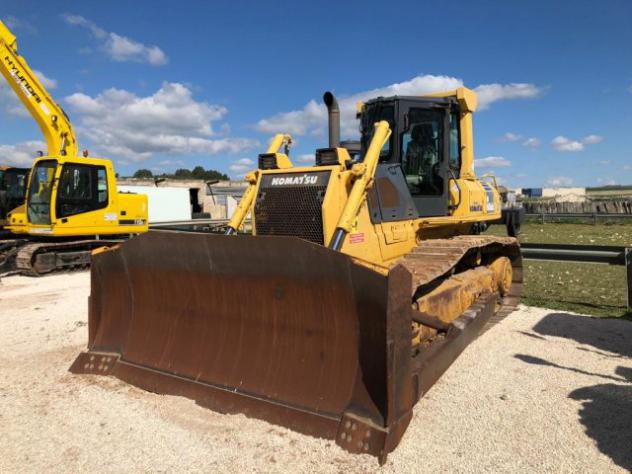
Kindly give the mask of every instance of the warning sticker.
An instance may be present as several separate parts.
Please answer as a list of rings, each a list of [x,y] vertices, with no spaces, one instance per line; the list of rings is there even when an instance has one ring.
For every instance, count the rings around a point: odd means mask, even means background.
[[[349,234],[349,242],[352,244],[360,243],[364,242],[365,238],[365,237],[364,233],[357,233],[353,234]]]

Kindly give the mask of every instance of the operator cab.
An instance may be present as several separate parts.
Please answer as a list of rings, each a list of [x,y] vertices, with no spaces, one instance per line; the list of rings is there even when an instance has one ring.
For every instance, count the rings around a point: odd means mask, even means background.
[[[455,98],[427,98],[397,96],[386,98],[382,97],[366,102],[360,117],[362,156],[367,151],[373,134],[373,124],[381,120],[387,121],[393,133],[381,151],[380,160],[376,174],[376,184],[373,199],[379,200],[379,206],[372,206],[372,221],[393,221],[419,217],[448,216],[450,211],[448,189],[449,180],[458,178],[461,165],[460,147],[459,104]]]
[[[26,200],[26,207],[28,222],[34,225],[50,225],[53,219],[63,219],[71,216],[105,208],[108,204],[108,188],[106,167],[93,165],[65,159],[60,161],[54,158],[44,157],[37,161],[32,171]]]

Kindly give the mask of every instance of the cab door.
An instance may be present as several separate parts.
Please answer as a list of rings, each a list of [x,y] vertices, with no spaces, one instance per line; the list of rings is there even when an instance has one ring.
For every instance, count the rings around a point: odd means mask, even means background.
[[[55,214],[61,225],[69,229],[75,229],[80,233],[98,233],[109,225],[104,218],[104,213],[107,209],[109,201],[109,195],[107,181],[107,174],[105,166],[71,162],[67,162],[63,164],[58,182],[55,207]]]
[[[402,167],[408,188],[410,192],[420,217],[448,216],[448,181],[447,176],[449,141],[449,109],[448,105],[422,103],[414,101],[401,101],[399,109],[399,123],[404,124],[399,141],[399,148],[401,153]]]

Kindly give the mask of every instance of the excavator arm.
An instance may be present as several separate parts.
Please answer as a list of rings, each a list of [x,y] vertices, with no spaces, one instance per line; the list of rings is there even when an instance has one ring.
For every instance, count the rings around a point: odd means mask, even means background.
[[[16,38],[0,20],[0,71],[13,90],[40,127],[45,138],[49,155],[77,156],[78,152],[77,141],[69,120],[62,108],[53,100],[24,59],[18,54]]]

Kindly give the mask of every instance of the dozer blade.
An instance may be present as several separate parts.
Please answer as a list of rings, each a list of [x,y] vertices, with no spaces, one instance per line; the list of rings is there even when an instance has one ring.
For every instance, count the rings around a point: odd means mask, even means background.
[[[186,396],[211,409],[226,413],[242,413],[316,436],[331,438],[350,452],[375,454],[382,461],[397,445],[410,420],[415,397],[411,351],[411,274],[399,265],[385,276],[355,263],[345,255],[294,237],[234,236],[165,232],[152,232],[133,239],[112,250],[94,256],[89,311],[89,350],[79,356],[71,368],[71,372],[111,375],[152,392]]]

